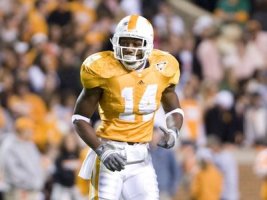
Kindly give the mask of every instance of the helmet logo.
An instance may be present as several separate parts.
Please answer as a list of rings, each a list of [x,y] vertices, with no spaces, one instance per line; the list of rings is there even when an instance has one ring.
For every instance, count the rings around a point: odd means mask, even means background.
[[[131,15],[129,20],[128,23],[128,30],[132,30],[136,28],[137,23],[138,19],[139,16],[137,15]]]

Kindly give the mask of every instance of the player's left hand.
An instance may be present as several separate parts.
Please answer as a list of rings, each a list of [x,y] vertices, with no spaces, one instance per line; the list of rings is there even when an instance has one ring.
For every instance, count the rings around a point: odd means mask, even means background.
[[[175,131],[171,129],[167,129],[161,126],[159,126],[160,130],[164,133],[163,134],[160,139],[157,145],[163,148],[164,148],[168,149],[173,147],[175,145],[178,135],[178,131],[179,130]]]
[[[116,149],[112,146],[106,143],[102,143],[95,151],[97,155],[98,155],[100,159],[106,167],[108,169],[114,172],[115,171],[120,171],[124,169],[126,164],[126,159],[127,161],[126,155],[124,155],[122,150],[118,150]]]

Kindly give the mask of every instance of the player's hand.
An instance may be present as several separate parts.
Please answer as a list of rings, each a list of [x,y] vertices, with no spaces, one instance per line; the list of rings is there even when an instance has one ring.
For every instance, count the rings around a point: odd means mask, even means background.
[[[124,169],[126,164],[126,161],[127,159],[125,155],[123,155],[122,150],[118,150],[114,149],[114,147],[108,144],[101,144],[95,151],[98,156],[105,166],[106,168],[114,172],[115,171],[120,171]]]
[[[157,145],[163,148],[164,148],[168,149],[173,147],[175,145],[178,135],[178,131],[179,130],[175,131],[171,129],[167,129],[161,126],[159,126],[160,130],[164,133],[163,134],[160,139]]]

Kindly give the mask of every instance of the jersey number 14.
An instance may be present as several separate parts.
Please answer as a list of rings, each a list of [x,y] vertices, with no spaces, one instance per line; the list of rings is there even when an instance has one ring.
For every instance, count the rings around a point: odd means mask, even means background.
[[[138,104],[138,110],[140,114],[141,112],[143,119],[143,121],[148,121],[153,118],[154,113],[157,107],[156,98],[157,91],[158,87],[157,84],[150,84],[149,86],[148,84],[143,95],[139,103]],[[134,94],[133,87],[126,87],[121,91],[121,95],[124,99],[125,106],[124,111],[124,112],[119,115],[119,118],[123,120],[129,121],[133,121],[135,120],[134,107]]]

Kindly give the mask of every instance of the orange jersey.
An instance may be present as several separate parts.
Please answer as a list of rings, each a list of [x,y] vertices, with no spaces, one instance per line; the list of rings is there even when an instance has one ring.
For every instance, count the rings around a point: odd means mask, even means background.
[[[182,138],[186,140],[187,139],[195,141],[200,140],[202,136],[203,138],[204,133],[203,126],[203,121],[202,116],[203,112],[199,104],[196,100],[192,99],[184,99],[180,101],[180,103],[183,109],[185,114],[185,118],[183,126],[183,130]]]
[[[116,59],[115,59],[112,51],[106,51],[94,54],[88,57],[83,63],[81,67],[81,81],[84,88],[90,88],[99,87],[103,89],[103,94],[99,102],[99,112],[102,122],[97,131],[97,135],[102,138],[120,141],[135,142],[147,142],[151,140],[152,136],[154,117],[155,112],[159,107],[162,93],[166,88],[172,84],[177,84],[180,76],[179,65],[176,59],[171,55],[169,53],[158,50],[154,50],[149,58],[149,66],[140,72],[136,71],[127,71],[121,63]]]

